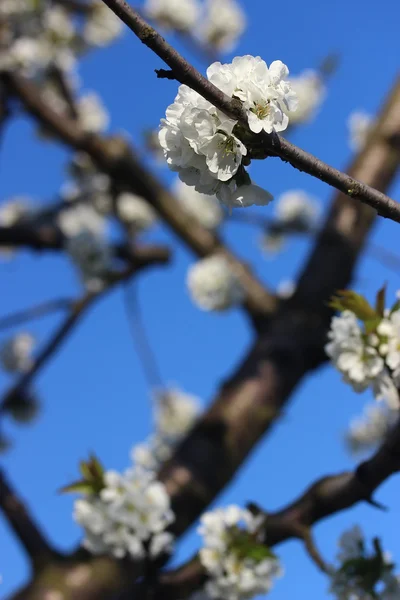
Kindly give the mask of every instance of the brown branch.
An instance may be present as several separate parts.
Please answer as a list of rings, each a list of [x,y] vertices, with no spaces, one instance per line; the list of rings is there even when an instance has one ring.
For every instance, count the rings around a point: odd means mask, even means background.
[[[120,139],[106,139],[84,133],[76,123],[66,118],[60,119],[59,115],[43,101],[35,85],[15,74],[7,74],[3,78],[11,91],[20,98],[25,108],[67,145],[87,153],[102,170],[110,175],[118,185],[122,185],[145,198],[156,210],[169,226],[192,251],[202,258],[217,252],[224,254],[234,267],[247,293],[245,307],[251,316],[256,318],[273,312],[277,305],[275,297],[268,293],[263,284],[251,273],[249,268],[240,261],[226,248],[218,237],[203,227],[183,210],[175,199],[139,161],[132,150]]]
[[[35,570],[39,569],[49,561],[53,560],[59,555],[49,544],[46,538],[32,518],[27,508],[12,487],[2,470],[0,470],[0,508],[10,527],[21,543],[29,557]]]
[[[226,114],[239,122],[249,131],[246,113],[238,101],[229,97],[204,77],[189,63],[153,28],[132,8],[123,0],[103,0],[137,36],[140,40],[160,57],[172,70],[179,82],[186,84]],[[269,135],[264,132],[258,135],[257,140],[262,140],[264,149],[271,154],[278,156],[284,161],[288,162],[294,167],[309,174],[334,187],[351,198],[359,200],[373,208],[382,216],[400,223],[400,204],[396,202],[381,192],[332,167],[305,151],[292,144],[277,134]]]
[[[33,307],[19,311],[10,315],[0,318],[0,331],[18,326],[29,321],[43,317],[54,312],[68,310],[72,304],[72,299],[61,298],[45,302]]]

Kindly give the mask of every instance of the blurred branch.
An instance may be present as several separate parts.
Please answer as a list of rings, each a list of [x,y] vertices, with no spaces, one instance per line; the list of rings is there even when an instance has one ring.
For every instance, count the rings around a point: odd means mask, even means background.
[[[94,293],[88,293],[81,299],[71,304],[69,313],[67,317],[61,324],[37,357],[32,366],[4,396],[0,405],[0,411],[3,410],[12,399],[30,386],[33,380],[47,363],[53,357],[81,319],[92,306],[93,304],[117,285],[125,281],[138,272],[147,267],[159,264],[165,264],[169,259],[169,255],[164,248],[148,246],[148,248],[144,247],[135,250],[135,260],[131,266],[122,272],[112,274],[108,283],[100,292]]]
[[[2,470],[0,470],[0,508],[10,527],[21,543],[30,559],[33,567],[36,570],[40,569],[43,565],[57,557],[58,553],[50,546],[44,535],[34,521],[24,503],[18,496],[16,492],[11,486]]]
[[[204,77],[189,63],[154,29],[133,9],[123,0],[103,0],[137,36],[140,40],[161,58],[173,71],[177,80],[189,86],[231,118],[238,120],[249,132],[247,115],[241,104],[225,94]],[[382,216],[400,223],[400,204],[396,202],[381,192],[332,167],[310,154],[292,144],[277,134],[267,134],[263,132],[255,138],[262,141],[264,149],[272,156],[279,156],[283,161],[288,162],[294,167],[334,187],[351,198],[359,200],[373,208]]]
[[[95,162],[118,183],[127,186],[132,192],[142,196],[151,204],[170,227],[188,247],[200,257],[205,257],[217,252],[222,253],[234,267],[247,293],[245,307],[253,319],[259,319],[273,312],[277,305],[276,299],[266,290],[264,285],[252,274],[248,266],[239,261],[223,244],[217,236],[203,227],[180,207],[174,198],[139,161],[137,157],[125,141],[118,138],[108,139],[84,133],[75,122],[66,118],[60,119],[59,115],[43,101],[35,85],[16,74],[7,74],[5,80],[10,89],[21,101],[27,110],[66,144],[74,148],[88,153]]]
[[[10,315],[0,318],[0,331],[18,326],[27,322],[47,315],[56,312],[70,309],[73,302],[71,299],[62,298],[45,302],[33,307],[19,311]]]

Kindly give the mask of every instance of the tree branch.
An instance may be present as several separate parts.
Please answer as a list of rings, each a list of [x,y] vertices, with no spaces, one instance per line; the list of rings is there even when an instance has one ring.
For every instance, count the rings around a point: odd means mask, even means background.
[[[49,561],[53,560],[59,555],[50,545],[32,518],[23,502],[12,488],[5,475],[0,469],[0,507],[10,527],[21,543],[29,557],[35,570],[39,569]]]
[[[127,280],[134,274],[149,266],[167,262],[169,258],[169,253],[164,247],[147,247],[135,249],[135,258],[130,267],[123,271],[112,275],[110,281],[100,292],[92,293],[88,293],[81,299],[73,303],[70,308],[69,314],[55,332],[38,356],[29,370],[21,376],[19,380],[4,396],[0,404],[0,412],[5,409],[8,403],[12,402],[12,398],[19,394],[31,385],[33,380],[50,359],[54,356],[68,336],[73,330],[83,316],[93,305],[98,300],[112,289],[118,284]]]
[[[156,210],[169,226],[194,253],[201,257],[205,257],[217,252],[224,254],[235,269],[246,291],[247,296],[245,307],[251,316],[256,319],[272,313],[276,309],[277,303],[276,298],[268,292],[263,284],[251,273],[249,268],[236,258],[223,244],[217,236],[203,227],[186,213],[170,193],[144,167],[126,143],[120,139],[106,139],[84,133],[76,123],[66,118],[60,119],[59,115],[48,105],[43,100],[34,84],[15,74],[8,74],[3,77],[10,90],[19,98],[27,110],[66,144],[73,148],[87,152],[94,161],[120,185],[125,185],[133,192],[145,198]]]
[[[47,315],[59,311],[69,310],[73,302],[71,299],[61,298],[45,302],[33,307],[19,311],[10,315],[0,318],[0,331],[18,326],[27,322]]]
[[[177,80],[189,86],[230,117],[239,121],[249,132],[247,116],[245,112],[238,101],[230,98],[204,77],[189,63],[153,28],[132,8],[123,0],[103,0],[137,36],[140,40],[160,57],[172,70]],[[332,167],[305,151],[295,146],[277,134],[267,134],[263,132],[256,137],[262,141],[264,149],[273,155],[279,156],[282,160],[288,162],[294,167],[329,184],[350,197],[359,200],[373,208],[382,216],[400,223],[400,204],[396,202],[381,192],[367,185]]]

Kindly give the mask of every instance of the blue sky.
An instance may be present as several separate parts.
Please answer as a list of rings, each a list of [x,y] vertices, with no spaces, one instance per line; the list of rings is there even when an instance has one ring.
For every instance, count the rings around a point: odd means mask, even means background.
[[[109,468],[124,469],[131,446],[145,438],[151,432],[151,406],[144,378],[129,331],[120,290],[99,302],[36,381],[43,412],[32,427],[16,427],[7,422],[5,428],[15,445],[0,461],[50,538],[64,551],[79,543],[80,531],[71,519],[72,497],[59,497],[55,490],[76,477],[78,460],[94,450]],[[261,55],[268,63],[281,58],[294,74],[317,65],[331,51],[340,54],[340,67],[330,82],[326,101],[315,122],[293,133],[291,140],[336,167],[344,168],[352,156],[347,142],[346,118],[354,108],[375,113],[395,78],[400,48],[398,29],[400,10],[397,0],[383,0],[378,4],[363,0],[272,4],[257,0],[245,3],[250,25],[235,54]],[[351,417],[360,412],[369,395],[355,396],[332,369],[326,367],[302,383],[271,435],[260,443],[235,480],[218,499],[217,504],[256,502],[272,511],[289,502],[319,476],[346,470],[355,464],[343,448],[342,435]],[[165,380],[199,396],[206,407],[221,382],[232,371],[252,339],[244,316],[239,310],[221,315],[203,314],[191,304],[183,281],[192,257],[165,228],[159,227],[148,238],[174,245],[173,265],[146,273],[136,282],[147,330]],[[115,45],[85,58],[80,69],[84,89],[98,91],[112,116],[111,131],[127,131],[138,146],[143,128],[156,126],[176,92],[177,83],[157,80],[153,70],[164,65],[129,32]],[[38,143],[29,119],[20,118],[7,130],[0,152],[0,202],[13,195],[31,195],[37,202],[52,202],[63,180],[68,151],[55,144]],[[0,316],[52,298],[79,295],[79,283],[64,257],[21,252],[13,262],[1,262]],[[394,477],[379,489],[377,498],[391,510],[386,514],[364,505],[325,521],[315,528],[317,543],[327,559],[334,558],[336,539],[345,528],[359,522],[368,535],[381,535],[385,548],[400,557],[400,540],[398,534],[400,480]],[[258,232],[247,226],[230,223],[224,229],[224,239],[243,258],[251,262],[259,277],[273,287],[281,280],[296,276],[311,246],[306,240],[292,241],[276,260],[266,260],[258,250]],[[270,596],[275,600],[307,594],[309,598],[327,598],[327,580],[316,570],[297,541],[278,547],[287,575],[277,583]],[[271,158],[252,167],[253,178],[276,196],[289,189],[301,188],[318,197],[325,208],[333,194],[331,188]],[[0,518],[0,572],[3,576],[0,596],[5,596],[29,578],[29,563]],[[398,277],[365,254],[357,274],[358,289],[370,297],[387,280],[391,295],[400,287]],[[380,220],[373,233],[373,240],[400,254],[397,225]],[[33,323],[29,328],[43,344],[61,317],[52,317]],[[199,543],[193,530],[179,543],[177,561],[188,558]],[[6,390],[11,380],[0,373],[0,391]],[[160,168],[159,175],[169,184],[173,175]],[[207,67],[183,49],[184,54],[203,70]],[[392,187],[392,198],[400,198],[399,182]],[[267,213],[271,207],[253,211]]]

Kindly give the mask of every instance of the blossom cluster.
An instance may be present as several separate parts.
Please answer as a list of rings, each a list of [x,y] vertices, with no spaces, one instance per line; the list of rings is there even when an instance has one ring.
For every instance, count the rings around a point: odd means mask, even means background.
[[[194,303],[203,310],[208,311],[222,311],[232,307],[241,303],[245,296],[245,291],[233,267],[225,257],[221,255],[215,255],[200,260],[190,267],[187,276],[187,284],[189,292]]]
[[[12,197],[0,205],[0,227],[11,227],[15,225],[21,225],[29,221],[29,220],[34,214],[35,210],[29,198],[23,197]],[[13,248],[2,246],[0,249],[0,255],[4,258],[11,257],[14,251]]]
[[[101,0],[96,0],[90,4],[89,10],[85,11],[84,17],[74,14],[72,4],[70,9],[47,2],[37,2],[30,0],[10,2],[6,0],[1,3],[0,13],[3,24],[0,52],[0,70],[18,70],[29,76],[43,76],[49,68],[55,66],[66,72],[71,73],[76,64],[76,59],[93,47],[102,46],[110,43],[122,33],[122,23]]]
[[[244,600],[269,591],[273,584],[273,578],[281,575],[282,571],[278,559],[259,539],[259,532],[265,517],[256,517],[249,511],[233,505],[206,513],[201,518],[201,524],[198,531],[203,536],[203,544],[199,554],[201,562],[206,571],[209,578],[205,586],[205,593],[212,598],[224,598],[224,600]]]
[[[32,366],[32,353],[35,343],[35,338],[30,333],[24,332],[15,335],[3,342],[0,348],[0,362],[3,369],[10,373],[24,373]]]
[[[339,541],[339,551],[337,555],[338,568],[331,568],[331,583],[330,592],[339,600],[398,600],[400,596],[400,577],[393,573],[394,566],[388,553],[382,551],[379,539],[373,539],[373,551],[369,551],[362,531],[357,525],[343,533]]]
[[[349,143],[352,150],[358,152],[362,150],[365,145],[368,136],[373,126],[373,120],[370,114],[363,111],[354,111],[349,117],[347,122],[349,131]]]
[[[154,394],[154,422],[155,430],[153,435],[144,443],[134,446],[131,453],[133,463],[145,469],[156,470],[167,460],[171,457],[173,450],[194,425],[199,415],[200,403],[198,398],[177,388],[167,388]]]
[[[75,501],[74,520],[85,529],[84,547],[94,554],[107,554],[119,558],[129,557],[135,559],[141,559],[147,555],[154,557],[170,550],[174,536],[165,530],[174,520],[174,515],[170,507],[170,501],[164,485],[156,479],[153,472],[132,467],[121,474],[114,471],[107,471],[101,474],[99,482],[93,481],[94,486],[90,489],[90,480],[84,483],[89,486],[87,494]],[[79,492],[79,483],[74,487]],[[72,485],[69,490],[74,490]]]
[[[293,234],[299,234],[312,233],[315,229],[317,224],[320,211],[318,201],[302,190],[288,190],[279,197],[275,204],[275,217],[272,223],[266,229],[261,241],[262,248],[267,252],[271,253],[279,251],[283,246],[288,235]]]
[[[215,194],[220,201],[230,207],[258,204],[268,204],[272,197],[269,193],[253,185],[245,169],[248,151],[246,147],[237,135],[238,122],[226,116],[196,92],[185,85],[181,85],[174,103],[167,108],[166,118],[161,121],[159,140],[167,163],[172,170],[176,171],[183,182],[194,187],[198,192],[211,195]],[[260,57],[244,56],[235,58],[231,64],[214,63],[207,69],[207,78],[228,96],[238,98],[247,114],[249,129],[255,133],[286,130],[289,120],[287,112],[296,108],[296,97],[287,80],[288,68],[280,61],[273,62],[269,67]]]
[[[186,213],[198,221],[202,226],[211,231],[216,230],[223,220],[223,211],[218,201],[215,196],[208,195],[199,193],[192,187],[185,184],[179,179],[177,179],[173,189],[176,198]]]
[[[160,27],[176,30],[183,33],[190,33],[194,38],[198,37],[200,42],[208,45],[217,51],[227,52],[233,49],[246,27],[246,17],[237,0],[206,0],[203,5],[197,0],[146,0],[144,9],[148,17],[155,20]]]
[[[384,308],[384,290],[380,290],[377,297],[376,308],[372,307],[363,297],[351,291],[343,292],[332,301],[332,307],[340,310],[341,314],[333,317],[330,330],[328,335],[329,341],[325,349],[333,364],[342,374],[344,379],[357,393],[371,388],[376,399],[385,400],[390,408],[399,409],[399,399],[398,388],[400,384],[400,301],[396,302],[391,309]]]
[[[289,78],[290,85],[297,96],[298,103],[296,111],[290,111],[289,115],[291,125],[295,125],[308,122],[313,118],[324,99],[326,94],[325,86],[321,77],[317,72],[311,69],[307,69],[298,75]]]
[[[400,414],[398,409],[391,408],[384,403],[367,405],[364,410],[362,415],[353,419],[350,423],[346,436],[346,442],[349,449],[354,455],[365,452],[376,447],[383,442],[387,435],[399,419]]]

